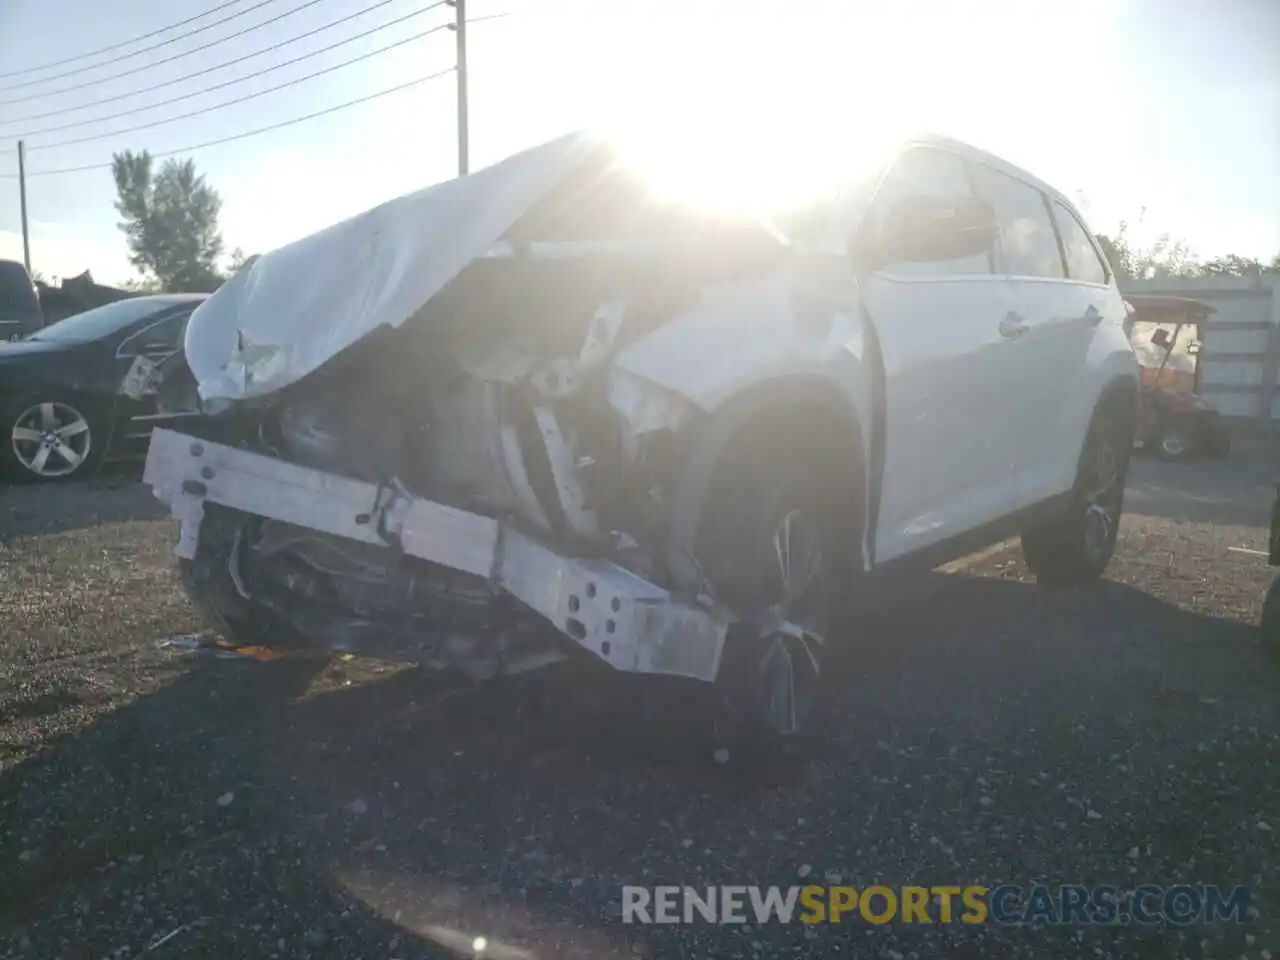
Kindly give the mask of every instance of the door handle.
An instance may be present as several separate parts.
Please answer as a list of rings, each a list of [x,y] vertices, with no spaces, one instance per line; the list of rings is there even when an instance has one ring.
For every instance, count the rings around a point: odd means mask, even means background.
[[[1102,321],[1103,315],[1094,304],[1090,304],[1085,311],[1083,316],[1086,321],[1092,325],[1096,326]]]
[[[1028,332],[1030,326],[1025,317],[1015,311],[1010,311],[1000,323],[999,330],[1001,336],[1007,339],[1016,339]]]

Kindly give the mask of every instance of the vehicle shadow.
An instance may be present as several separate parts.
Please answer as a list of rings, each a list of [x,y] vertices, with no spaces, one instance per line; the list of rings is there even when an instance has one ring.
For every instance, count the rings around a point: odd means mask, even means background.
[[[689,956],[695,927],[627,927],[617,916],[624,883],[776,883],[778,841],[761,813],[790,790],[805,791],[808,829],[846,832],[847,793],[873,790],[888,809],[907,798],[888,780],[872,785],[863,772],[880,762],[875,743],[910,720],[894,702],[927,702],[932,682],[965,682],[946,664],[939,679],[914,679],[917,668],[959,642],[975,677],[997,669],[1010,685],[1060,683],[1063,664],[1123,687],[1120,649],[1104,662],[1093,647],[1060,651],[1061,663],[1036,666],[1042,651],[1029,636],[1047,616],[1072,611],[1096,648],[1127,623],[1151,644],[1134,657],[1177,652],[1163,673],[1257,685],[1262,660],[1245,625],[1190,614],[1118,583],[1050,598],[1020,582],[955,576],[932,580],[929,603],[872,615],[863,624],[843,694],[824,705],[822,719],[840,746],[788,780],[733,776],[704,752],[680,709],[638,721],[609,687],[592,691],[593,673],[572,667],[487,689],[447,687],[410,668],[360,683],[359,665],[259,664],[198,660],[182,677],[0,775],[0,932],[19,956],[108,955],[126,945],[136,953],[174,929],[173,956],[471,956],[471,938],[485,936],[487,956],[519,958]],[[987,735],[999,719],[1001,697],[992,695],[979,724],[953,717],[948,734],[957,743]],[[822,941],[808,942],[794,926],[758,932],[806,955],[824,955]],[[702,926],[699,956],[728,954],[729,928]],[[916,841],[903,837],[902,862],[914,862]],[[900,701],[875,698],[887,686]]]

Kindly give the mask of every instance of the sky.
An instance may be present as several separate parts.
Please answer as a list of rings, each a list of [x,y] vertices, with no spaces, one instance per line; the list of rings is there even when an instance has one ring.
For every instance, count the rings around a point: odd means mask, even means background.
[[[1232,252],[1267,259],[1280,251],[1280,2],[1269,0],[957,0],[467,0],[472,169],[585,124],[642,130],[675,116],[755,157],[772,157],[782,142],[819,152],[834,134],[847,147],[876,129],[901,126],[950,134],[1006,158],[1078,200],[1094,230],[1111,233],[1125,219],[1138,242],[1168,231],[1204,258]],[[33,268],[51,279],[90,270],[101,283],[131,278],[109,166],[113,152],[128,149],[189,156],[224,199],[220,221],[227,249],[264,252],[406,192],[456,175],[455,79],[452,73],[324,116],[211,147],[185,148],[281,123],[451,68],[455,36],[447,30],[411,39],[452,19],[453,8],[421,0],[238,0],[218,12],[136,43],[59,66],[43,66],[134,38],[207,11],[220,0],[0,0],[0,257],[21,259],[16,141],[26,140]],[[247,96],[332,66],[324,75],[170,124],[157,122]],[[696,167],[689,139],[664,144],[677,167]],[[370,35],[277,69],[268,69],[368,31]],[[340,63],[398,42],[395,48],[344,68]]]

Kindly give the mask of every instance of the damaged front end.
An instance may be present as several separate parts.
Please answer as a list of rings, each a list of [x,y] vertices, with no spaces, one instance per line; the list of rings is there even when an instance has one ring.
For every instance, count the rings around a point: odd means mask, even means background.
[[[478,677],[547,663],[565,647],[548,636],[544,622],[619,669],[713,678],[729,617],[689,591],[683,599],[658,586],[670,484],[697,412],[687,402],[605,367],[623,318],[615,301],[595,311],[579,357],[538,360],[506,337],[496,339],[485,363],[472,366],[409,330],[395,332],[396,345],[376,336],[336,365],[267,400],[234,405],[191,426],[189,433],[154,432],[145,478],[183,524],[179,549],[192,590],[220,610],[221,628],[254,643],[298,644],[454,667]]]
[[[182,433],[155,431],[144,477],[182,525],[178,552],[189,589],[219,632],[240,643],[323,648],[460,670],[475,678],[522,671],[573,655],[589,655],[621,671],[714,680],[736,615],[721,604],[682,544],[672,504],[707,413],[689,399],[617,362],[620,355],[695,306],[708,285],[754,281],[778,263],[779,240],[754,227],[708,237],[682,229],[680,245],[585,243],[563,225],[564,200],[539,199],[401,323],[385,323],[278,389],[251,389],[289,367],[288,345],[266,345],[241,328],[212,388],[207,361],[166,373],[160,406],[199,403],[207,413]],[[251,290],[258,264],[236,280]],[[188,333],[189,355],[207,333]]]

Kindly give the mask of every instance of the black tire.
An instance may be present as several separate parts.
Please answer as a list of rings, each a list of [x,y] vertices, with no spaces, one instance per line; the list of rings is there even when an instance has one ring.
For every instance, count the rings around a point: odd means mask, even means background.
[[[1273,666],[1280,670],[1280,577],[1274,580],[1265,597],[1260,620],[1260,636],[1264,654]]]
[[[183,588],[207,627],[216,633],[227,644],[234,647],[266,644],[268,631],[250,615],[249,603],[236,592],[230,577],[200,570],[192,561],[179,560],[178,571]]]
[[[0,413],[0,472],[9,480],[20,483],[55,483],[82,480],[96,471],[104,455],[108,439],[106,425],[85,398],[45,391],[21,396],[7,402]],[[71,464],[67,455],[75,455],[77,463]],[[75,434],[65,434],[66,430],[76,430]]]
[[[1101,404],[1093,417],[1079,461],[1076,480],[1067,507],[1051,520],[1030,527],[1021,534],[1021,546],[1025,561],[1041,585],[1055,587],[1082,585],[1098,580],[1105,570],[1114,552],[1123,505],[1124,491],[1133,445],[1134,422],[1131,408],[1117,397]]]
[[[839,598],[846,595],[856,540],[843,498],[835,490],[848,490],[852,483],[829,484],[799,456],[772,457],[756,455],[727,460],[720,469],[699,524],[697,559],[718,597],[742,619],[729,632],[716,686],[720,695],[714,737],[730,754],[755,760],[805,757],[816,743],[815,714],[833,667],[830,645],[846,620]],[[781,554],[774,544],[785,536],[791,542],[791,568],[813,571],[814,576],[793,574],[791,600],[785,599]],[[808,628],[798,637],[778,630],[782,618]]]
[[[273,617],[259,604],[241,595],[231,575],[229,561],[235,549],[241,522],[234,514],[217,505],[207,505],[194,560],[179,559],[178,572],[183,588],[207,626],[231,646],[279,646],[279,631]]]

